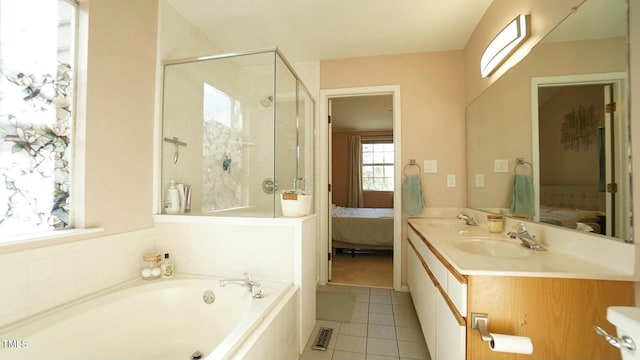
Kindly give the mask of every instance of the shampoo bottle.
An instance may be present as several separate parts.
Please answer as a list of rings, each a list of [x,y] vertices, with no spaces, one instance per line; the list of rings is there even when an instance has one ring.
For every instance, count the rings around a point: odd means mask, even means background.
[[[165,213],[170,214],[175,214],[179,213],[180,209],[180,199],[178,191],[175,185],[175,181],[171,179],[169,188],[167,190],[165,197]]]
[[[169,278],[173,276],[174,267],[173,266],[173,262],[171,258],[170,257],[170,253],[166,251],[163,255],[163,261],[161,267],[162,277],[165,278]]]

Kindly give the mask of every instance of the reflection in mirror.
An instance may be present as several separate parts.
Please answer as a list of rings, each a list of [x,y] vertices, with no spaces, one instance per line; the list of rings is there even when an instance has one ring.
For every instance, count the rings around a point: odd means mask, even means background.
[[[625,0],[588,0],[562,22],[517,65],[512,68],[467,107],[467,161],[468,207],[511,215],[522,215],[523,211],[513,212],[513,199],[532,204],[531,219],[549,224],[563,226],[631,241],[629,177],[630,173],[627,86],[627,5]],[[531,177],[534,196],[524,200],[513,196],[516,174]],[[616,111],[608,114],[605,103],[616,103]],[[517,166],[517,158],[522,158],[525,165]]]

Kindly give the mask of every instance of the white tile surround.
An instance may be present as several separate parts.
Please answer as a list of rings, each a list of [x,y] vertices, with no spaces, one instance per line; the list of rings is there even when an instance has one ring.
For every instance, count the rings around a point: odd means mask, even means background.
[[[154,229],[149,229],[40,248],[4,254],[0,255],[0,326],[97,291],[136,277],[139,273],[141,254],[154,248]]]
[[[157,216],[154,228],[41,248],[9,253],[0,255],[0,327],[9,323],[139,276],[141,254],[152,250],[173,252],[176,272],[237,277],[247,272],[258,280],[288,281],[299,285],[306,276],[305,286],[300,286],[300,297],[305,298],[304,307],[302,301],[295,301],[303,314],[297,328],[301,329],[299,343],[303,346],[315,324],[315,260],[310,264],[300,264],[294,253],[303,251],[315,258],[315,241],[301,242],[303,249],[296,246],[295,235],[296,224],[301,224],[300,219],[262,219],[212,218],[203,224],[201,218],[182,216],[175,222],[176,216]],[[311,226],[304,226],[302,230],[315,235],[315,216]]]

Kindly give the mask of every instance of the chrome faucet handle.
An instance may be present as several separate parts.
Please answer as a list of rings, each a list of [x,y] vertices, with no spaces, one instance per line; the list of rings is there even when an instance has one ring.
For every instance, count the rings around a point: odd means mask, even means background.
[[[262,298],[263,296],[263,287],[259,284],[255,283],[257,284],[252,285],[250,289],[251,292],[253,297],[256,298]]]
[[[515,228],[518,233],[525,234],[529,234],[527,229],[524,223],[522,221],[515,226]],[[532,235],[531,235],[534,239],[536,237]]]

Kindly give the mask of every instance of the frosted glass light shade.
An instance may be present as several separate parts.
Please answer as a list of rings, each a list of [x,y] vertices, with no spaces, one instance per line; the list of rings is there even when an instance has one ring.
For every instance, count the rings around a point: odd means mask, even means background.
[[[481,73],[482,77],[486,77],[492,74],[525,40],[529,35],[529,15],[519,15],[494,37],[485,50],[481,58]]]

